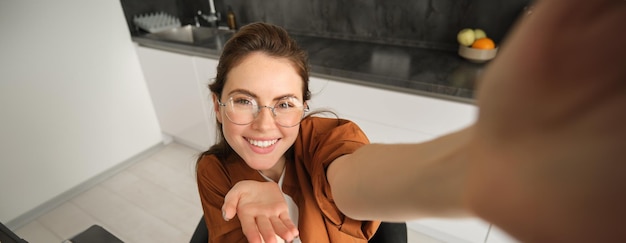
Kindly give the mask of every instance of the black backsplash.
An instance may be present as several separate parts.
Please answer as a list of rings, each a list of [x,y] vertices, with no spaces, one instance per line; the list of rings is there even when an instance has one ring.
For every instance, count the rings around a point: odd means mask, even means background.
[[[410,46],[440,49],[453,50],[457,48],[456,35],[459,30],[467,27],[484,29],[488,35],[498,43],[502,41],[510,28],[524,8],[532,2],[531,0],[415,0],[411,1],[401,0],[308,0],[215,0],[215,8],[224,18],[228,6],[232,7],[239,26],[258,21],[277,24],[296,34]],[[183,24],[193,23],[193,17],[198,10],[208,14],[210,8],[208,0],[121,0],[127,20],[131,20],[134,15],[143,13],[163,11],[178,16]],[[130,30],[135,31],[132,21],[128,21]]]

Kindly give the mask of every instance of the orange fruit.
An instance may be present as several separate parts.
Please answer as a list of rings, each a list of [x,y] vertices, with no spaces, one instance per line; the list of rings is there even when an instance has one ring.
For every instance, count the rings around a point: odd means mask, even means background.
[[[485,38],[480,38],[475,40],[471,47],[477,49],[493,49],[495,48],[495,44],[493,40],[487,37],[483,37]]]

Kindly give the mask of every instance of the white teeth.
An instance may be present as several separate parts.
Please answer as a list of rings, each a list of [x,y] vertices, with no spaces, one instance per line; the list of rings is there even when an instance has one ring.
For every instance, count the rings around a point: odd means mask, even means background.
[[[274,144],[278,141],[278,139],[270,140],[259,141],[257,140],[248,139],[248,142],[253,145],[259,147],[263,148],[268,147]]]

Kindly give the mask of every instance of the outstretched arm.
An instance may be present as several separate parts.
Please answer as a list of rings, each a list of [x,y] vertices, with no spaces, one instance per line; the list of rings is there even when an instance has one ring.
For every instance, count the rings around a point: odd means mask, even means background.
[[[466,150],[473,128],[469,127],[460,131],[420,144],[374,144],[366,145],[352,154],[342,156],[329,166],[327,174],[335,202],[341,211],[352,218],[364,220],[375,219],[386,221],[404,221],[424,217],[451,217],[468,216],[469,212],[464,208],[462,196],[466,186],[466,178],[468,171],[468,154]]]
[[[357,218],[405,219],[426,216],[460,215],[469,212],[488,220],[524,242],[626,242],[626,234],[623,230],[626,200],[626,91],[626,0],[543,0],[537,2],[532,14],[522,19],[503,45],[497,58],[491,62],[481,79],[478,94],[479,117],[475,125],[465,130],[424,144],[408,145],[367,145],[352,155],[335,162],[327,170],[337,205],[349,216]]]

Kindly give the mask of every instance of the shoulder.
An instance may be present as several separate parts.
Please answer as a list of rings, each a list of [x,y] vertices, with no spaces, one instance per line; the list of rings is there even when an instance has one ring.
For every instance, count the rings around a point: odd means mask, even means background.
[[[339,138],[342,140],[354,140],[361,141],[368,143],[367,137],[357,124],[349,120],[337,118],[330,118],[309,116],[303,119],[300,126],[301,134],[301,139],[308,140],[312,139],[335,138]]]
[[[198,159],[196,166],[196,173],[198,184],[203,185],[214,184],[225,185],[228,180],[228,172],[226,166],[214,155],[210,154],[208,155],[204,155]]]
[[[299,135],[294,144],[294,150],[296,157],[307,163],[315,162],[315,167],[319,164],[324,165],[328,164],[338,157],[342,155],[351,153],[358,148],[370,142],[364,132],[354,123],[348,120],[333,118],[308,117],[302,121]]]
[[[323,117],[313,116],[307,116],[302,120],[301,125],[302,126],[313,126],[315,125],[329,127],[333,127],[342,125],[346,124],[350,124],[357,125],[351,121],[346,119],[336,118]]]
[[[207,172],[218,170],[223,170],[224,166],[222,162],[214,155],[210,154],[205,154],[200,157],[197,161],[197,163],[196,168],[199,175],[202,171],[202,173]]]

